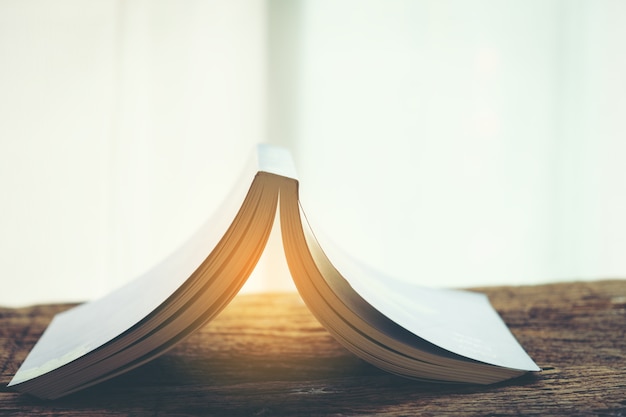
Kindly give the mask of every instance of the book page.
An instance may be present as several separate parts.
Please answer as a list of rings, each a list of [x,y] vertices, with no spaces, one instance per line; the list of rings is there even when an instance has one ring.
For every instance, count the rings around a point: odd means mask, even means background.
[[[141,276],[103,297],[57,314],[19,369],[9,385],[14,385],[44,374],[68,363],[102,346],[130,329],[154,311],[182,286],[185,282],[215,248],[231,224],[243,202],[258,169],[256,149],[245,169],[231,193],[221,206],[186,242],[163,261]]]
[[[361,262],[352,258],[340,249],[313,224],[312,228],[321,248],[332,264],[358,294],[374,308],[397,324],[414,334],[446,350],[465,357],[498,366],[527,371],[540,371],[538,367],[516,340],[484,294],[467,291],[429,288],[391,277],[370,268]]]

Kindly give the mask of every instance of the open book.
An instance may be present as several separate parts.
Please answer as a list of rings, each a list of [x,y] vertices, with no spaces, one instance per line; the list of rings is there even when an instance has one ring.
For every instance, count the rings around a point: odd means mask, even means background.
[[[259,259],[269,236],[278,209],[285,255],[293,279],[302,298],[311,311],[336,339],[355,355],[391,373],[422,380],[488,384],[540,370],[518,343],[483,294],[462,291],[424,288],[382,275],[365,267],[325,242],[323,249],[305,217],[298,196],[299,185],[289,150],[261,143],[239,184],[215,216],[203,225],[182,247],[142,276],[102,298],[78,306],[56,315],[8,386],[41,398],[54,399],[90,386],[130,370],[162,354],[217,315],[239,291]]]

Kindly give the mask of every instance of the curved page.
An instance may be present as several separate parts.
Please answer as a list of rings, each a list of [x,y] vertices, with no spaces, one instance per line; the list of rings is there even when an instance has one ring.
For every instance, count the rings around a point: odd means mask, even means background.
[[[391,277],[370,268],[363,263],[351,257],[339,248],[314,225],[309,229],[315,232],[315,242],[308,242],[309,246],[317,244],[339,273],[361,297],[373,307],[394,322],[417,336],[450,352],[485,363],[507,368],[526,371],[540,371],[538,367],[516,340],[484,294],[466,291],[430,288],[417,285]],[[303,215],[302,222],[308,222],[308,218]]]
[[[259,162],[255,151],[233,191],[211,218],[202,225],[185,243],[162,262],[126,285],[101,298],[81,305],[56,315],[15,375],[8,386],[13,386],[40,376],[71,362],[108,343],[131,328],[158,308],[185,282],[215,248],[228,229],[242,204],[253,180],[259,169]]]

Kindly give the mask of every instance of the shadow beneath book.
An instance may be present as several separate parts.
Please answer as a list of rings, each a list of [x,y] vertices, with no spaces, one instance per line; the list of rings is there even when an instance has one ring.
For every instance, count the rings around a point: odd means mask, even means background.
[[[389,374],[357,358],[330,339],[329,346],[322,346],[318,356],[310,349],[295,355],[287,349],[271,350],[262,354],[252,345],[248,355],[242,355],[236,347],[231,351],[220,349],[212,356],[204,356],[207,346],[200,347],[195,343],[184,343],[170,353],[128,373],[82,391],[54,401],[42,401],[26,395],[21,396],[20,403],[31,406],[38,404],[48,413],[72,411],[76,413],[93,414],[106,410],[107,415],[125,414],[140,415],[157,414],[172,415],[311,415],[351,413],[382,413],[391,406],[396,410],[403,404],[414,408],[416,404],[444,403],[456,397],[458,401],[472,401],[472,395],[478,395],[483,401],[486,395],[498,401],[512,386],[520,389],[536,382],[539,376],[532,374],[494,385],[454,384],[435,383],[412,380]],[[214,338],[215,345],[222,346],[229,343],[222,337]],[[278,339],[274,342],[284,347]]]

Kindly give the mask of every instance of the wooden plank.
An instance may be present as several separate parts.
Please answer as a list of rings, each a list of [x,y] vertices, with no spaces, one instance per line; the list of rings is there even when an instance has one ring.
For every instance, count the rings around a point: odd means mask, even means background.
[[[249,415],[272,416],[301,415],[375,415],[390,416],[413,415],[626,415],[626,280],[588,283],[583,282],[519,287],[482,288],[522,344],[545,371],[493,386],[430,384],[408,380],[385,373],[356,358],[340,346],[315,320],[296,294],[239,295],[219,317],[164,356],[136,370],[87,390],[56,401],[43,401],[9,391],[5,386],[54,313],[70,307],[64,304],[18,309],[0,309],[0,415],[54,415],[63,416],[106,415]]]

